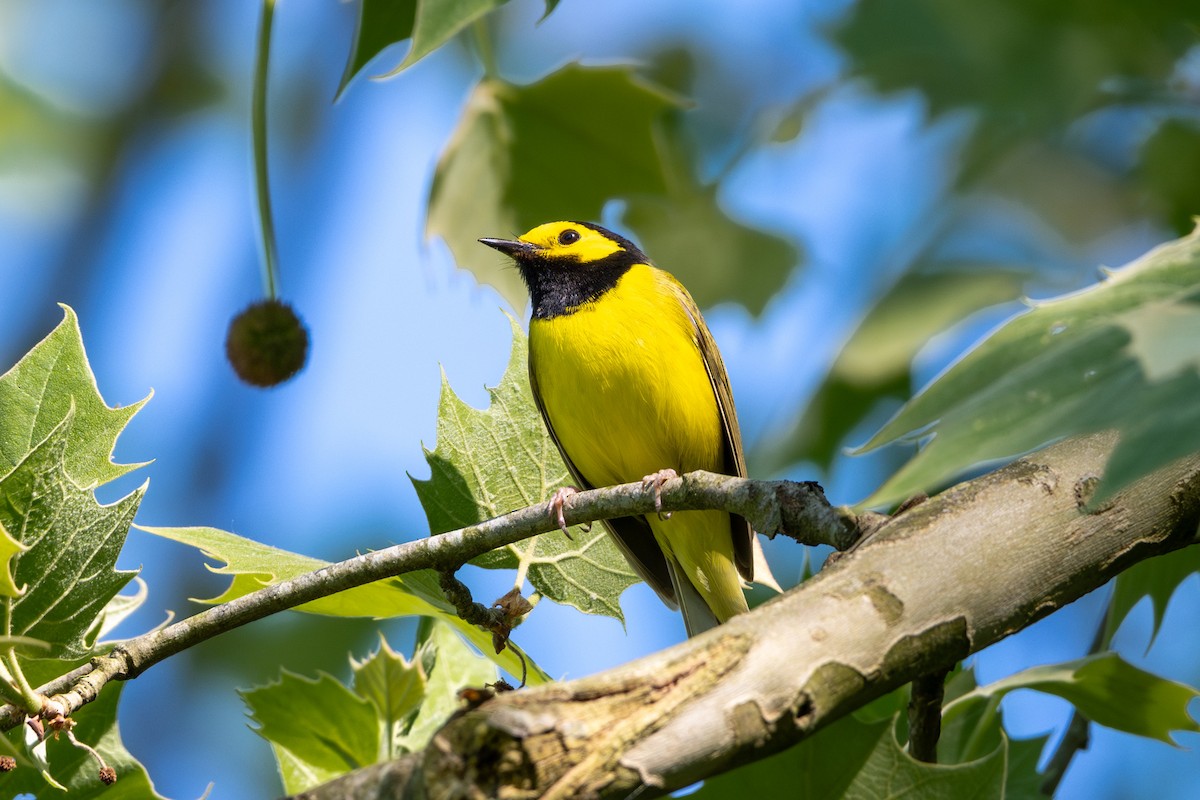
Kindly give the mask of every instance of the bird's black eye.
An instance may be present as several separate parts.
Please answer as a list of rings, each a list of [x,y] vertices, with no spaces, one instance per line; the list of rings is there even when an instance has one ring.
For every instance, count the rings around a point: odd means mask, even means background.
[[[558,244],[566,246],[576,242],[580,239],[580,235],[575,229],[568,229],[561,232],[558,237]]]

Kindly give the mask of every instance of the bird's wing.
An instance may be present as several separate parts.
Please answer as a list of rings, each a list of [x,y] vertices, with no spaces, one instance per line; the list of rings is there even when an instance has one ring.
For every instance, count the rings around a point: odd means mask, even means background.
[[[658,544],[648,523],[643,516],[618,518],[600,521],[612,535],[613,540],[634,570],[659,596],[673,610],[679,606],[671,572],[664,554]],[[534,372],[530,368],[529,378],[534,399],[548,431],[578,488],[583,489],[596,488],[580,472],[562,446],[544,406]]]
[[[686,312],[692,324],[696,342],[699,348],[717,403],[722,422],[724,443],[723,470],[726,474],[741,477],[746,477],[746,467],[740,431],[733,399],[732,391],[724,364],[715,342],[694,301],[681,284],[672,276],[668,276],[677,298]],[[731,533],[733,542],[734,560],[739,573],[747,581],[754,580],[754,533],[748,521],[735,514],[731,514]]]

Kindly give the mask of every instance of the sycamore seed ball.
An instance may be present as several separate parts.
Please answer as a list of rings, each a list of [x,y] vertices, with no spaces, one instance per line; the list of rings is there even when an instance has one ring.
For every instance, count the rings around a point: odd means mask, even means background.
[[[290,306],[277,300],[265,300],[250,306],[232,320],[228,330],[226,342],[226,356],[240,379],[249,384],[260,387],[271,387],[287,381],[305,366],[309,343],[307,330],[301,320]]]

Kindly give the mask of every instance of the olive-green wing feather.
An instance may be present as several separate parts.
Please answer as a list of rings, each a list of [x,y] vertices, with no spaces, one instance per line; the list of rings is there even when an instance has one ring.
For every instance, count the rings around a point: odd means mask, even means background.
[[[601,521],[612,536],[614,542],[638,575],[652,588],[667,605],[674,609],[679,606],[669,565],[645,518],[639,516],[618,518]],[[544,406],[535,375],[530,368],[529,378],[534,399],[545,425],[561,456],[579,489],[591,489],[595,486],[582,475],[562,446]]]
[[[723,427],[724,440],[723,471],[727,474],[740,477],[746,477],[746,467],[740,431],[731,388],[724,364],[715,342],[695,303],[684,287],[672,275],[671,284],[676,292],[677,297],[687,313],[693,325],[696,342],[700,350],[717,403]],[[754,576],[753,531],[747,520],[731,513],[731,532],[733,543],[735,563],[739,573],[745,580],[752,581]]]

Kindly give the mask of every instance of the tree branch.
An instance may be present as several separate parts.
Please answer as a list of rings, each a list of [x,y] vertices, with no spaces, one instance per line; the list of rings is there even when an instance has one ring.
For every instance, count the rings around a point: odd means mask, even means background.
[[[522,798],[645,798],[657,796],[794,745],[845,714],[913,679],[945,668],[1084,595],[1139,560],[1195,542],[1200,521],[1200,455],[1186,458],[1150,475],[1097,508],[1090,508],[1092,492],[1117,439],[1104,434],[1063,442],[935,497],[882,525],[869,540],[795,590],[677,646],[596,676],[506,693],[450,720],[424,752],[376,769],[408,776],[399,782],[389,781],[386,794],[370,794],[366,775],[355,773],[357,797]],[[345,784],[337,780],[304,794],[309,799],[340,797]]]
[[[69,715],[96,698],[108,681],[130,679],[173,654],[227,631],[278,612],[361,585],[420,569],[454,570],[476,556],[532,536],[559,528],[548,501],[465,528],[361,555],[215,606],[174,624],[123,642],[107,654],[36,689],[50,699],[45,713]],[[697,471],[663,483],[661,494],[663,510],[676,511],[722,508],[743,515],[760,531],[777,531],[806,543],[846,548],[859,536],[858,516],[847,510],[831,508],[818,484],[783,481],[757,481]],[[640,482],[576,493],[562,504],[568,525],[655,511],[654,492]],[[0,730],[8,730],[22,723],[25,713],[11,705],[0,708]]]

